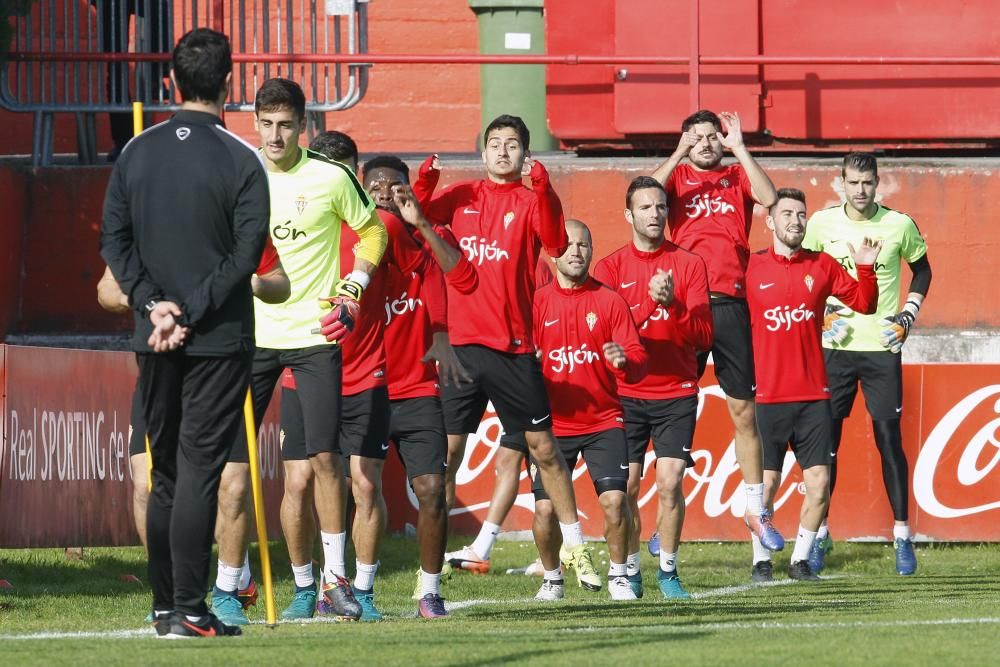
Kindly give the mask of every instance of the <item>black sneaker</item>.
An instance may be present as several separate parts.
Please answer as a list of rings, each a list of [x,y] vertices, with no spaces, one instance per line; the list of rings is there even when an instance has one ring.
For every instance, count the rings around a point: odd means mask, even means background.
[[[169,639],[175,639],[205,637],[238,636],[242,634],[241,628],[235,626],[225,625],[213,614],[209,613],[202,616],[196,621],[191,621],[184,613],[176,612],[171,623],[169,632],[162,637]]]
[[[326,613],[336,616],[339,620],[350,621],[356,621],[361,618],[363,611],[361,604],[357,600],[347,579],[338,576],[334,582],[324,583],[322,590],[322,600],[325,604]]]
[[[802,581],[816,581],[820,580],[820,577],[813,573],[806,559],[791,563],[789,566],[788,574],[791,579]]]
[[[156,611],[151,614],[150,621],[155,629],[157,636],[162,637],[166,635],[170,632],[170,628],[173,621],[174,611]]]
[[[751,580],[756,583],[773,582],[773,566],[771,561],[765,560],[753,564],[751,575]]]

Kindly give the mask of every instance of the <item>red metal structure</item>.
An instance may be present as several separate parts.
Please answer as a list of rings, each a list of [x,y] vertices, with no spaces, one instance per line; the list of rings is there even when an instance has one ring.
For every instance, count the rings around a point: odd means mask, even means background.
[[[737,111],[758,143],[810,148],[856,144],[888,146],[994,146],[1000,133],[1000,117],[991,111],[1000,103],[1000,27],[992,0],[964,0],[948,3],[920,0],[897,3],[843,0],[834,4],[791,0],[729,0],[725,3],[694,0],[590,0],[584,13],[576,0],[546,0],[547,50],[552,53],[577,53],[588,56],[656,56],[679,56],[677,64],[552,66],[548,70],[548,110],[550,131],[568,146],[595,144],[660,145],[665,135],[678,133],[680,120],[699,107]]]

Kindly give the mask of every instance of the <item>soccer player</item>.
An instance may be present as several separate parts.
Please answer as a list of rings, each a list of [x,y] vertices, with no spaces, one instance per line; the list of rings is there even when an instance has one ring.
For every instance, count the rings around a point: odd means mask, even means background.
[[[636,600],[626,572],[630,512],[625,497],[629,467],[622,409],[618,397],[618,380],[636,383],[646,374],[648,360],[626,302],[614,291],[588,275],[593,253],[591,234],[585,223],[567,220],[568,249],[556,261],[556,281],[536,292],[533,317],[537,345],[552,406],[553,428],[561,453],[571,471],[582,453],[604,515],[604,529],[610,560],[608,587],[611,600]],[[536,599],[557,600],[564,596],[564,582],[560,562],[560,539],[552,506],[536,468],[532,465],[535,508],[533,531],[544,569],[543,582]]]
[[[194,637],[239,635],[239,628],[223,624],[205,605],[210,553],[220,477],[238,432],[243,428],[242,408],[250,378],[254,334],[251,279],[266,243],[269,197],[266,176],[257,152],[225,129],[220,116],[231,82],[232,59],[228,40],[223,34],[203,28],[185,34],[173,51],[171,77],[183,99],[181,111],[132,140],[115,164],[105,198],[100,251],[135,313],[136,326],[132,346],[137,353],[140,392],[150,439],[153,487],[147,506],[147,540],[155,626],[159,636]]]
[[[711,349],[702,351],[699,357],[699,378],[704,371],[711,351],[717,379],[727,398],[727,404],[735,429],[735,452],[744,481],[747,503],[744,520],[751,532],[754,545],[762,544],[770,550],[781,550],[785,541],[774,527],[763,503],[762,448],[755,417],[754,392],[756,387],[746,295],[745,271],[750,253],[748,242],[754,203],[770,208],[777,196],[772,182],[744,145],[739,115],[701,110],[682,121],[682,134],[676,150],[652,175],[666,188],[671,238],[677,245],[702,257],[708,268],[712,313],[715,325]],[[729,148],[738,164],[722,165],[723,148]]]
[[[832,300],[830,317],[834,326],[825,334],[823,343],[831,393],[835,447],[839,447],[844,419],[850,415],[860,381],[882,463],[883,480],[895,520],[893,531],[897,573],[911,575],[917,568],[908,520],[908,464],[902,445],[900,422],[902,407],[902,373],[900,352],[928,292],[932,276],[925,242],[913,220],[908,216],[879,204],[875,199],[879,180],[876,157],[867,153],[850,153],[844,158],[842,171],[846,200],[844,204],[815,212],[809,221],[802,247],[829,253],[849,271],[856,271],[847,244],[858,244],[865,236],[882,240],[885,246],[875,267],[879,288],[878,307],[872,316],[855,313]],[[831,545],[825,521],[810,560],[816,572],[822,569],[825,553]],[[902,261],[909,265],[912,277],[904,306],[899,310]],[[836,479],[835,461],[831,470],[831,493]]]
[[[662,595],[673,600],[689,598],[677,574],[677,560],[685,508],[682,486],[683,473],[689,464],[697,412],[698,374],[697,354],[711,345],[713,325],[705,263],[700,257],[665,239],[667,200],[663,187],[654,178],[643,176],[632,180],[625,196],[625,218],[632,228],[632,242],[597,263],[595,277],[618,292],[629,306],[650,360],[649,374],[639,380],[628,378],[619,385],[629,449],[629,480],[627,492],[632,522],[626,572],[638,597],[642,595],[642,579],[639,564],[639,537],[641,528],[638,503],[639,487],[647,447],[652,437],[658,493],[658,528],[660,539],[658,581]]]
[[[752,254],[747,269],[747,298],[750,311],[757,384],[757,417],[764,448],[765,505],[773,512],[773,499],[780,483],[785,454],[790,444],[802,472],[806,491],[800,514],[800,524],[789,568],[789,578],[800,580],[818,580],[807,559],[829,502],[829,470],[834,448],[829,388],[820,343],[826,300],[832,295],[859,312],[874,313],[877,294],[874,264],[883,243],[864,238],[857,250],[851,244],[847,246],[857,271],[857,281],[829,255],[803,249],[801,245],[806,232],[806,204],[803,192],[793,189],[780,189],[776,203],[770,207],[766,225],[773,233],[772,248]],[[764,583],[773,579],[770,552],[755,546],[751,580]]]
[[[314,495],[324,553],[324,584],[321,594],[336,617],[356,621],[362,612],[344,572],[346,489],[339,450],[342,364],[341,342],[355,327],[361,298],[386,247],[388,237],[370,198],[349,168],[297,145],[305,126],[305,96],[297,83],[276,77],[265,82],[257,92],[255,103],[255,125],[260,137],[271,195],[270,233],[291,282],[291,296],[283,304],[255,304],[257,349],[254,356],[252,390],[256,420],[260,422],[284,367],[293,369],[304,420],[306,454],[314,476]],[[248,540],[247,506],[249,469],[244,463],[239,475],[226,476],[220,495],[220,510],[226,519],[227,533],[220,537],[220,558],[229,570],[220,570],[212,600],[238,612],[233,602],[238,564]],[[342,221],[359,235],[353,270],[344,278],[340,278],[340,238]],[[321,304],[331,307],[317,329]],[[296,582],[309,587],[305,575]]]
[[[504,114],[493,120],[484,131],[482,156],[488,178],[453,185],[433,198],[426,213],[431,222],[449,225],[478,273],[478,289],[467,296],[448,286],[448,316],[450,339],[463,366],[474,380],[459,387],[443,387],[442,397],[449,442],[448,467],[452,487],[468,434],[477,429],[488,400],[493,402],[505,431],[524,432],[532,456],[536,462],[557,517],[569,563],[580,576],[596,576],[596,571],[580,572],[589,559],[577,515],[571,479],[563,457],[558,453],[551,429],[551,412],[538,360],[534,356],[531,314],[534,289],[532,277],[540,250],[544,246],[552,256],[561,256],[567,241],[561,204],[542,165],[529,159],[530,134],[522,119]],[[522,185],[522,169],[530,172],[531,188]]]
[[[494,454],[494,470],[496,477],[487,515],[474,541],[458,550],[445,554],[445,560],[452,566],[480,574],[486,574],[489,570],[491,554],[502,525],[517,499],[521,468],[528,460],[528,448],[523,434],[502,432],[499,445]],[[541,254],[536,265],[535,278],[535,291],[552,282],[553,276],[547,258]]]

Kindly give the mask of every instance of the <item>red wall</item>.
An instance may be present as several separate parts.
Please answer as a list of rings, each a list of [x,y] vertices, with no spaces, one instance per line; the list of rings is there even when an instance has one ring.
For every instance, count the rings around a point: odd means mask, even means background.
[[[98,253],[99,221],[108,168],[52,168],[33,171],[0,167],[0,199],[3,203],[1,251],[8,259],[0,273],[0,324],[6,314],[7,327],[0,334],[31,332],[105,332],[129,327],[127,320],[104,313],[95,304],[95,286],[104,268]],[[935,278],[927,305],[921,312],[920,328],[1000,328],[1000,316],[991,303],[995,269],[992,258],[1000,257],[1000,230],[988,214],[1000,198],[1000,182],[995,175],[998,166],[994,160],[966,160],[951,163],[882,161],[880,191],[884,202],[913,216],[927,240]],[[653,160],[615,160],[560,157],[547,164],[568,216],[583,219],[593,230],[597,257],[602,257],[627,242],[630,233],[622,215],[624,193],[630,179],[653,169]],[[763,164],[778,187],[799,187],[805,191],[811,211],[839,202],[839,167],[836,160],[816,161],[764,160]],[[469,161],[446,163],[444,182],[481,176],[480,168]],[[761,216],[757,216],[751,242],[755,249],[766,247],[769,241]],[[23,244],[23,254],[11,253]]]
[[[376,65],[372,68],[367,95],[357,107],[346,111],[327,114],[327,128],[346,132],[356,139],[363,153],[420,150],[450,152],[474,150],[479,126],[479,67],[474,65]],[[466,0],[378,0],[369,4],[369,51],[373,53],[478,53],[478,38],[476,19]],[[31,154],[32,114],[17,114],[0,110],[0,154]],[[75,122],[71,114],[56,114],[53,151],[60,153],[77,153]],[[251,113],[234,113],[227,116],[227,125],[256,146]],[[111,149],[111,143],[106,114],[97,114],[98,148],[102,154]]]

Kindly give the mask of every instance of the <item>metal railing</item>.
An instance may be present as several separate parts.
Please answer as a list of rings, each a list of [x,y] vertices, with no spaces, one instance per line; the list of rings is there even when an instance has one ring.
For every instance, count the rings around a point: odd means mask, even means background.
[[[113,136],[117,131],[130,135],[132,101],[142,101],[147,112],[175,111],[179,103],[168,76],[167,64],[176,38],[194,27],[212,27],[229,35],[236,63],[227,111],[251,111],[256,90],[265,79],[278,75],[295,80],[304,88],[311,125],[322,129],[324,112],[343,110],[356,105],[366,94],[370,63],[357,62],[357,55],[368,52],[368,0],[128,0],[38,0],[27,15],[16,18],[10,60],[0,67],[0,107],[13,111],[34,113],[33,165],[51,165],[54,113],[76,113],[79,152],[82,163],[96,162],[96,113],[110,112]],[[346,56],[354,61],[303,62],[296,60],[297,48],[319,57]]]

